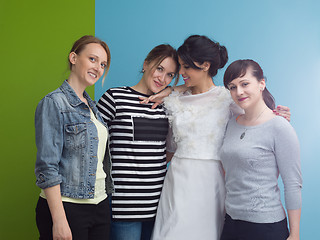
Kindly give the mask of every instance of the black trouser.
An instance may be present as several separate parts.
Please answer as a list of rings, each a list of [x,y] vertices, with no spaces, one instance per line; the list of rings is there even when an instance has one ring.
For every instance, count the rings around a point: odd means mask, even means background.
[[[110,213],[109,202],[107,198],[105,200],[96,205],[94,204],[79,204],[73,203],[63,202],[64,209],[66,213],[67,218],[72,234],[72,240],[108,240],[110,233]],[[36,208],[36,221],[37,225],[40,235],[40,240],[48,240],[52,239],[52,220],[51,215],[46,199],[39,197],[39,199]]]
[[[223,240],[286,240],[289,235],[286,218],[280,222],[270,223],[255,223],[239,220],[233,220],[227,213],[226,216],[223,231],[220,239]]]

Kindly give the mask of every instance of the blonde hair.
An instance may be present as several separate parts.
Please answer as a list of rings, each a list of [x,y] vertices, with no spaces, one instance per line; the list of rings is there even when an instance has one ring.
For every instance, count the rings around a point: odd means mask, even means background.
[[[100,44],[103,47],[107,54],[107,65],[105,69],[102,81],[102,85],[108,72],[110,67],[111,57],[110,51],[108,46],[105,42],[94,36],[90,35],[84,35],[86,36],[82,36],[81,38],[74,42],[69,54],[72,52],[74,52],[77,54],[79,54],[84,48],[87,44],[94,43]],[[70,71],[72,68],[72,64],[68,58],[69,66]]]

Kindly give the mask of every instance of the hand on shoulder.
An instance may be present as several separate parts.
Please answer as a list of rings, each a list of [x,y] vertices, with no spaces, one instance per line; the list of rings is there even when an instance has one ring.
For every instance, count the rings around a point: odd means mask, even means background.
[[[283,117],[290,122],[291,118],[291,113],[289,107],[280,105],[279,105],[273,110],[274,114],[275,114],[279,116]]]

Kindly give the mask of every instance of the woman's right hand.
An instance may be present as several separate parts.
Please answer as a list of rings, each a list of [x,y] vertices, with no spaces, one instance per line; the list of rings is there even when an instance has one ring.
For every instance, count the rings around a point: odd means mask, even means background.
[[[72,239],[72,235],[63,205],[61,197],[60,185],[55,185],[55,186],[44,189],[44,191],[50,211],[52,219],[53,224],[52,228],[53,240],[70,240]]]
[[[53,223],[52,231],[53,235],[53,240],[72,240],[72,235],[71,230],[68,223],[67,219],[65,219]]]
[[[283,117],[290,122],[291,112],[290,113],[290,108],[286,106],[284,106],[278,105],[273,111],[275,114]]]

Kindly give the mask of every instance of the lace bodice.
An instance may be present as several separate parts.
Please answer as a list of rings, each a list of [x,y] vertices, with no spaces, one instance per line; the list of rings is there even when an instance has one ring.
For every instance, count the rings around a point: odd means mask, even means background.
[[[169,97],[165,98],[164,104],[168,114],[173,137],[169,139],[167,145],[168,151],[175,151],[175,156],[183,158],[204,159],[211,159],[220,160],[219,154],[219,150],[222,144],[226,126],[231,114],[230,107],[233,102],[229,92],[225,87],[215,86],[207,92],[195,95],[192,95],[190,92],[184,93],[173,92]],[[176,149],[171,148],[176,144]],[[173,140],[175,144],[171,144]]]

